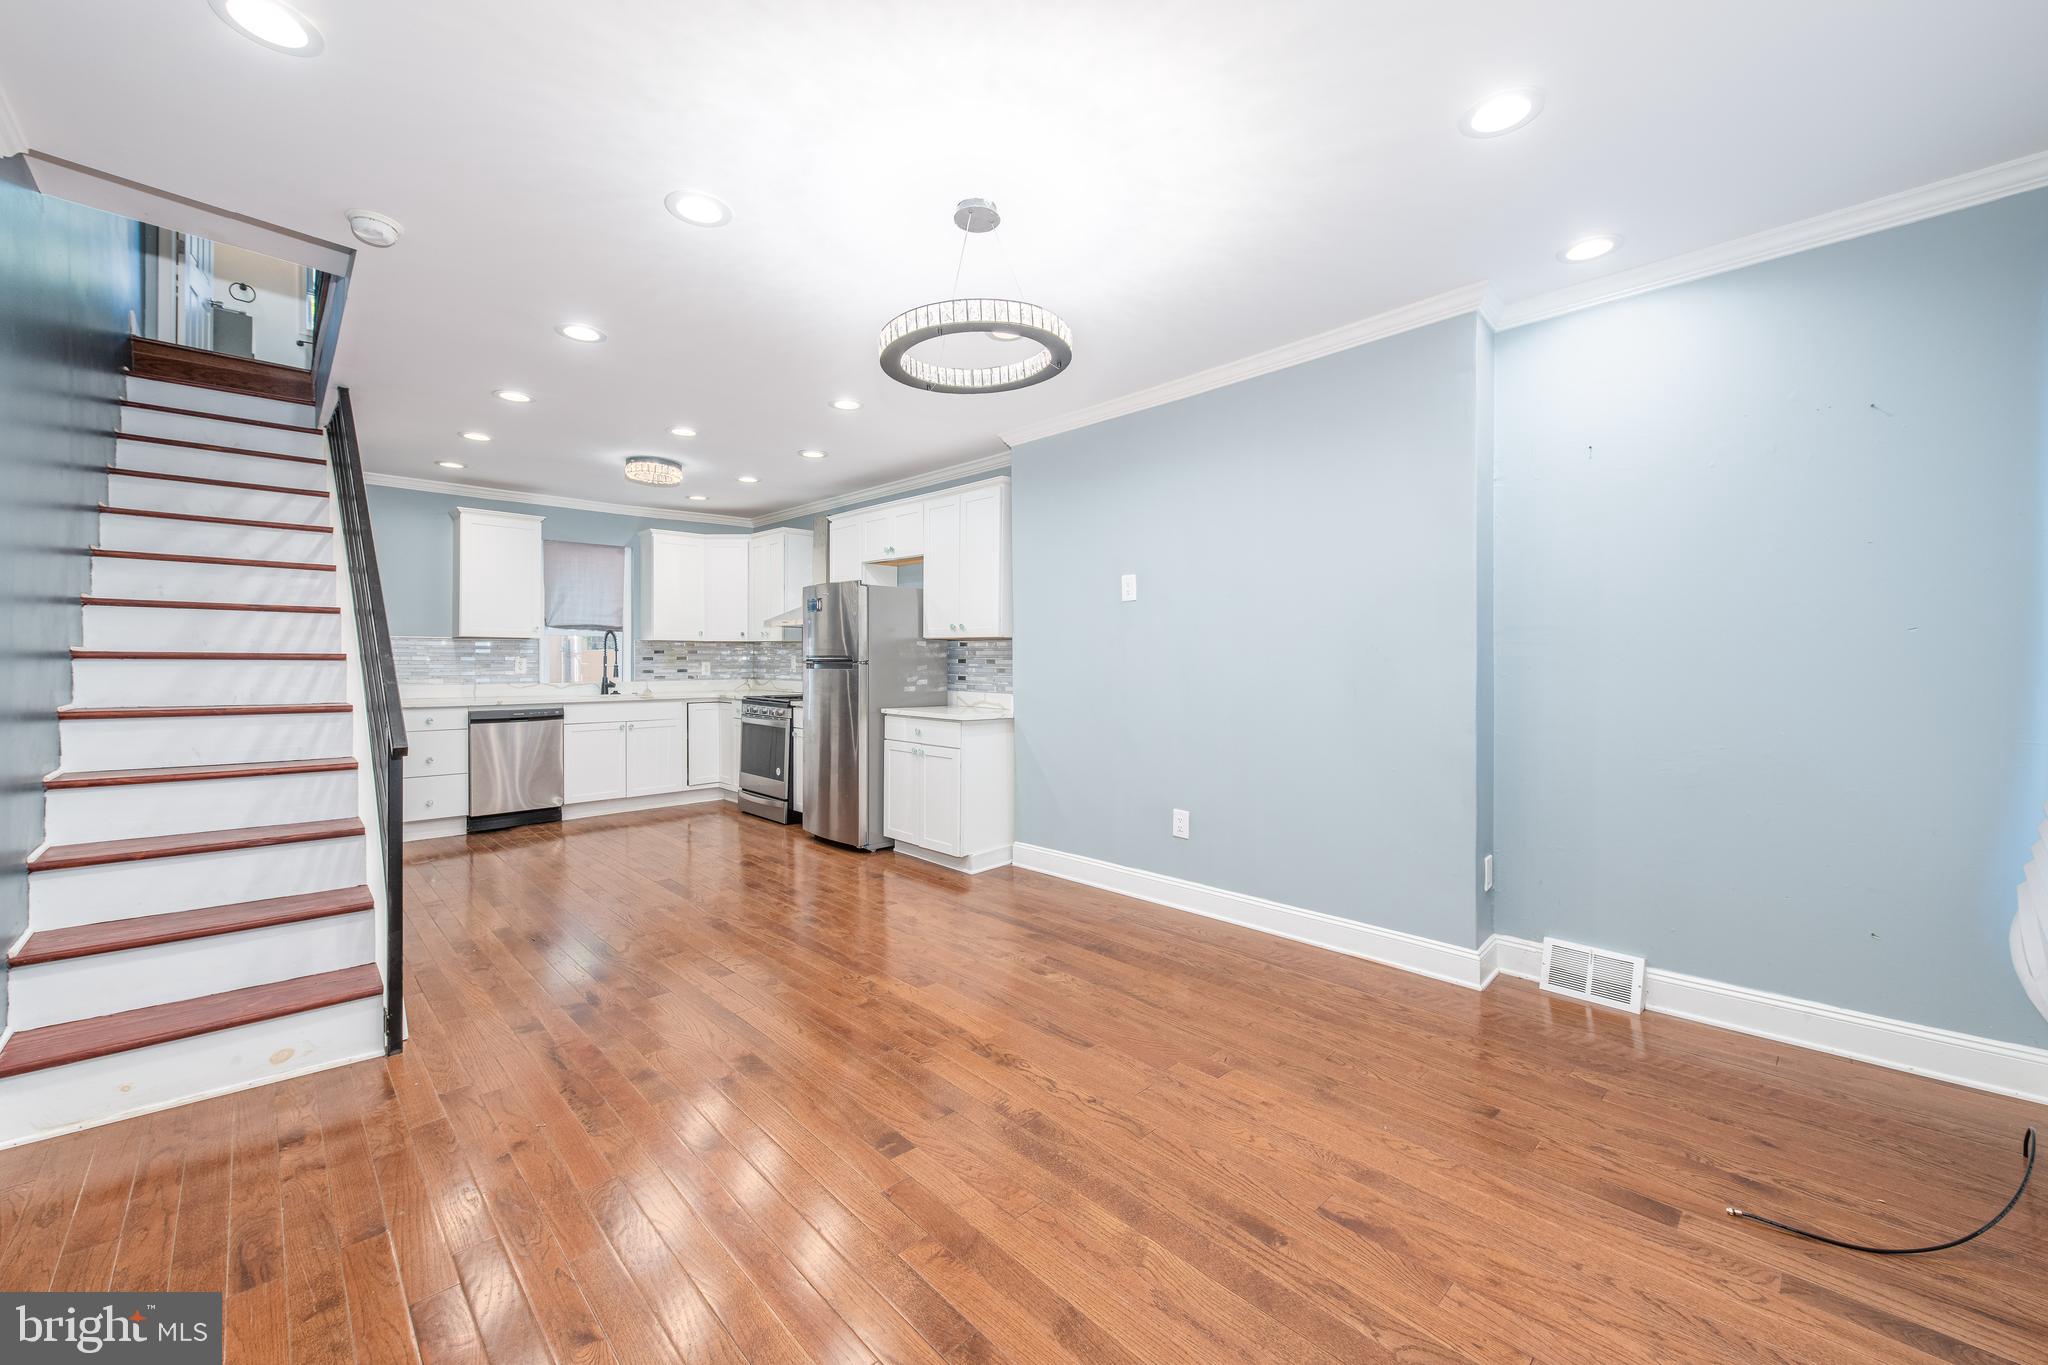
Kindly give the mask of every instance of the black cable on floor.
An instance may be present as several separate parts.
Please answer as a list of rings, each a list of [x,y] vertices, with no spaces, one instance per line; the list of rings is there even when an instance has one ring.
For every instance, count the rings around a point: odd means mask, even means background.
[[[1851,1251],[1879,1255],[1915,1255],[1943,1251],[1960,1246],[1988,1232],[2007,1216],[2017,1204],[2027,1188],[2034,1168],[2036,1148],[2036,1132],[2031,1128],[2023,1135],[2022,1150],[2026,1163],[2018,1189],[2002,1208],[1988,1221],[1973,1231],[1949,1241],[1935,1245],[1903,1248],[1877,1247],[1855,1243],[1813,1232],[1733,1207],[1726,1209],[1730,1216],[1756,1222],[1805,1239]]]

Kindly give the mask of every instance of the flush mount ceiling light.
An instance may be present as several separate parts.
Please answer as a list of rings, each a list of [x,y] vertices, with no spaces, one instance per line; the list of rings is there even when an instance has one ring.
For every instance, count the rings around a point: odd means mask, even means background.
[[[595,343],[605,341],[605,334],[594,326],[580,322],[572,322],[556,328],[559,334],[570,340],[583,343]]]
[[[696,429],[683,425],[669,427],[669,434],[681,438],[689,438],[697,435]]]
[[[934,392],[970,394],[1002,392],[1041,383],[1061,373],[1072,360],[1072,336],[1065,322],[1049,310],[1018,300],[986,298],[954,298],[905,311],[884,327],[879,338],[879,361],[884,372],[900,383]],[[1019,361],[1000,366],[956,367],[929,363],[908,353],[925,341],[963,332],[990,334],[1004,332],[1036,340],[1041,348]],[[965,233],[954,282],[956,292],[969,237],[993,231],[1002,221],[994,203],[984,199],[966,199],[957,204],[953,222]]]
[[[732,211],[724,201],[713,195],[696,190],[677,190],[666,196],[665,205],[670,213],[683,222],[700,227],[722,227],[732,219]]]
[[[366,209],[355,209],[347,212],[346,216],[352,235],[365,244],[376,248],[387,248],[395,244],[403,232],[402,224],[386,215]]]
[[[827,457],[827,452],[819,449],[803,449],[798,452],[802,458],[813,460],[821,460]]]
[[[1532,88],[1518,88],[1495,93],[1469,111],[1460,121],[1460,129],[1468,136],[1476,138],[1491,138],[1513,131],[1532,121],[1542,109],[1544,96],[1542,91]]]
[[[1572,264],[1581,264],[1596,260],[1609,254],[1620,245],[1619,237],[1602,234],[1581,239],[1559,252],[1559,259]]]
[[[681,483],[683,478],[683,466],[677,461],[661,457],[640,455],[627,457],[625,464],[625,477],[630,481],[653,486],[673,486]]]
[[[482,443],[488,442],[492,439],[489,434],[478,431],[465,431],[461,433],[462,438],[469,441]]]
[[[436,462],[438,466],[445,469],[458,470],[465,468],[465,465],[461,462],[449,460],[442,460]]]
[[[526,404],[533,401],[531,395],[522,391],[511,389],[500,389],[495,392],[495,396],[503,401],[516,404]]]
[[[851,398],[839,398],[832,401],[831,405],[834,409],[842,411],[852,411],[859,410],[862,406],[859,401]]]
[[[294,9],[275,0],[209,0],[210,7],[226,23],[247,38],[275,51],[305,57],[317,56],[324,45],[318,30]]]

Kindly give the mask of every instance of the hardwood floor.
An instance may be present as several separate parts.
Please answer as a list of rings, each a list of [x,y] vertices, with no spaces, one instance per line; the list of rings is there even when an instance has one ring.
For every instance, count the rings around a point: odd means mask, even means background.
[[[970,879],[891,855],[852,855],[719,807],[617,817],[415,845],[407,851],[412,1038],[407,1053],[0,1153],[0,1289],[225,1289],[229,1361],[757,1362],[1698,1361],[2048,1360],[2048,1190],[2036,1189],[1982,1241],[1934,1258],[1867,1258],[1810,1246],[1725,1217],[1728,1203],[1882,1242],[1936,1240],[1987,1217],[2010,1193],[2036,1107],[1672,1020],[1597,1012],[1504,980],[1480,994],[1012,869]]]

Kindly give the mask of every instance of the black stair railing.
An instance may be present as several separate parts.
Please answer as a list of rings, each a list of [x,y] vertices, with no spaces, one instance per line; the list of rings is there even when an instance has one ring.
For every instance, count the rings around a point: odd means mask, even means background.
[[[386,1054],[399,1053],[404,1043],[403,956],[402,764],[408,748],[384,599],[379,575],[350,394],[342,387],[326,432],[344,554],[357,629],[370,736],[384,870],[387,932],[384,1024]]]

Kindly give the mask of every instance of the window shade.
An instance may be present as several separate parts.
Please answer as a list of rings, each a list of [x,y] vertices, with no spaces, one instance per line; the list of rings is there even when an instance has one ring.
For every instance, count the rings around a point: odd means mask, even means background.
[[[624,547],[551,540],[543,541],[547,627],[578,630],[623,630],[623,584],[626,560]]]

